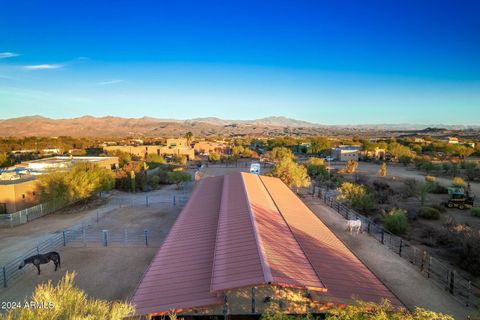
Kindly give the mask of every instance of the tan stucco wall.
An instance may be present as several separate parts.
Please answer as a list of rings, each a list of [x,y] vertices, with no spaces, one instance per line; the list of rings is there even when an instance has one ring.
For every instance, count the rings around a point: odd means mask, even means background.
[[[11,213],[16,212],[40,203],[40,198],[39,194],[38,181],[35,179],[31,180],[13,181],[0,181],[0,203],[6,203],[6,213]]]

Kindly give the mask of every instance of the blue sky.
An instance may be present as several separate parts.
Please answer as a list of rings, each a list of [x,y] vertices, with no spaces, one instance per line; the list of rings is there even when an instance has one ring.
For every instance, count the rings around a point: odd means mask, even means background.
[[[324,124],[352,124],[373,123],[480,124],[480,1],[372,0],[360,1],[93,1],[0,1],[0,118],[39,114],[55,118],[75,117],[85,115],[111,115],[128,117],[189,118],[212,116],[231,119],[251,119],[274,115],[281,115]]]

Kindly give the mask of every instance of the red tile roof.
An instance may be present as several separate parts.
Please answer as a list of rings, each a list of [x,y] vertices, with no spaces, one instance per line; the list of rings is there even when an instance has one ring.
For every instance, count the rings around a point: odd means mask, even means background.
[[[309,209],[294,193],[278,179],[243,173],[234,173],[225,176],[202,179],[178,219],[147,271],[132,299],[139,315],[164,313],[172,309],[179,310],[222,304],[221,294],[226,290],[269,284],[309,289],[317,300],[339,303],[348,303],[352,297],[368,301],[380,301],[383,297],[391,300],[394,305],[402,305],[381,282]]]

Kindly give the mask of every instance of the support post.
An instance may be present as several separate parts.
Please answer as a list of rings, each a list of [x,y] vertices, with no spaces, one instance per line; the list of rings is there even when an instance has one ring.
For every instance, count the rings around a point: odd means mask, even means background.
[[[228,314],[228,306],[227,304],[228,302],[226,293],[224,291],[223,312],[224,320],[227,320]]]
[[[145,243],[146,247],[148,247],[148,231],[146,228],[144,231]]]
[[[103,238],[104,246],[108,246],[108,230],[102,230]]]
[[[96,222],[98,225],[99,219],[99,211],[97,208],[96,213]]]
[[[370,234],[371,230],[371,222],[369,219],[367,227],[367,233]]]
[[[454,270],[450,270],[449,273],[450,271],[449,284],[449,292],[452,294],[454,294],[454,286],[455,278],[455,274]]]
[[[251,290],[251,310],[252,314],[255,314],[256,313],[256,309],[255,292],[255,287],[252,287]]]
[[[384,244],[384,231],[382,228],[381,237],[381,243]]]
[[[63,245],[66,246],[66,231],[64,231],[66,230],[62,231],[63,241]]]
[[[2,269],[3,273],[3,287],[6,288],[7,286],[6,268],[4,265]]]
[[[149,207],[149,199],[147,194],[146,197],[146,207]]]
[[[173,199],[173,205],[176,206],[176,197],[174,194]]]
[[[84,246],[86,246],[86,233],[85,228],[86,227],[82,226],[82,241]]]
[[[401,258],[402,255],[402,251],[403,241],[404,240],[400,239],[399,250],[399,255]]]

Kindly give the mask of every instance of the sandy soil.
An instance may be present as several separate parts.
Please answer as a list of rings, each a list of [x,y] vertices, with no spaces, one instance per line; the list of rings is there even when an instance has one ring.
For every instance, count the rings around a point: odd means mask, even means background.
[[[41,266],[42,273],[38,276],[35,269],[29,268],[21,278],[8,288],[0,290],[0,301],[22,301],[31,295],[36,285],[50,280],[55,284],[68,271],[75,271],[77,276],[75,282],[78,287],[86,291],[90,296],[109,300],[116,299],[125,300],[131,295],[154,256],[158,248],[77,248],[65,247],[58,251],[62,258],[62,268],[55,272],[53,263]]]
[[[307,197],[303,199],[324,223],[351,249],[353,253],[359,257],[368,268],[377,275],[408,308],[412,309],[416,306],[453,315],[457,319],[466,319],[468,314],[472,314],[473,310],[456,301],[453,297],[437,286],[414,269],[411,264],[401,258],[373,238],[366,234],[356,235],[351,235],[344,231],[345,221],[343,218],[330,208],[321,204],[320,200]]]
[[[147,194],[152,200],[159,197],[173,197],[174,194],[181,196],[188,197],[190,189],[182,191],[177,190],[172,186],[166,186],[162,189],[146,193],[136,193],[136,194],[114,191],[110,192],[101,204],[94,206],[90,206],[86,209],[81,206],[76,206],[67,210],[62,210],[58,212],[39,218],[28,223],[11,229],[1,229],[0,234],[0,265],[24,252],[29,250],[34,247],[40,242],[48,238],[53,234],[81,223],[86,220],[95,220],[97,208],[103,211],[108,211],[100,221],[99,225],[105,229],[135,228],[140,229],[146,228],[153,225],[153,228],[161,227],[163,223],[162,216],[161,212],[167,214],[170,212],[175,212],[174,220],[180,210],[180,206],[173,207],[173,205],[153,203],[147,208],[144,205]],[[128,208],[119,208],[118,202],[119,198],[123,201],[127,200],[131,201],[135,200],[136,206]]]

